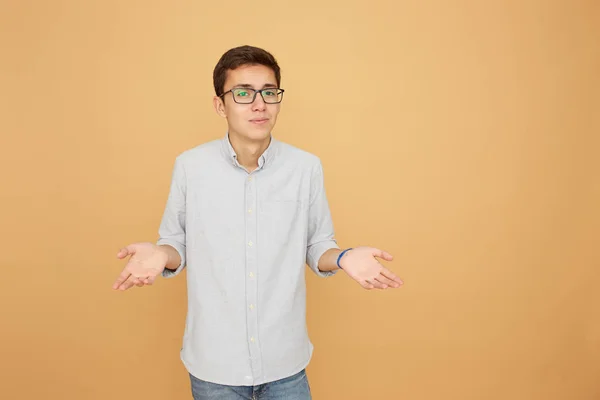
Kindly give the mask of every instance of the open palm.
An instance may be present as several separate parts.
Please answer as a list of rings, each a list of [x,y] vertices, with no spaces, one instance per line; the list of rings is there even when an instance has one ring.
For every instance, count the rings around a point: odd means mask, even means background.
[[[403,281],[391,271],[383,266],[377,259],[378,258],[388,261],[392,261],[393,257],[390,253],[373,247],[361,246],[347,252],[341,260],[340,264],[342,268],[349,276],[360,284],[364,289],[377,289],[398,288],[403,285]]]
[[[146,242],[144,243],[137,243],[131,244],[120,250],[117,254],[117,258],[123,259],[130,255],[129,260],[121,273],[113,285],[113,289],[118,290],[126,290],[134,286],[152,285],[157,277],[164,269],[168,260],[167,254],[161,250],[158,246],[152,243]]]

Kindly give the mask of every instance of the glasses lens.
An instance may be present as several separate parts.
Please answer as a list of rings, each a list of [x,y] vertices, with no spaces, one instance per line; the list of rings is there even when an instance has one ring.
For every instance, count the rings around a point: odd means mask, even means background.
[[[251,103],[254,97],[255,91],[254,89],[244,88],[238,88],[232,90],[233,96],[235,101],[239,103]]]
[[[263,97],[265,102],[268,103],[278,103],[281,101],[282,95],[282,91],[278,89],[264,89],[262,92]]]

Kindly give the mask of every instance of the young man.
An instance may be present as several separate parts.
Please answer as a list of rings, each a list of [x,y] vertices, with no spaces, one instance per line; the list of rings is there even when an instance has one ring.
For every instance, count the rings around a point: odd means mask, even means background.
[[[332,276],[340,269],[366,289],[400,288],[402,281],[377,261],[377,257],[391,262],[392,256],[384,251],[368,246],[342,250],[337,245],[325,190],[322,166],[319,157],[275,139],[272,135],[283,96],[279,66],[273,56],[265,50],[248,45],[226,51],[214,69],[214,107],[218,115],[226,119],[229,128],[224,138],[205,143],[181,153],[175,160],[170,192],[160,227],[158,243],[134,243],[120,250],[117,258],[131,257],[112,288],[119,290],[152,284],[158,276],[174,277],[187,266],[188,308],[181,358],[190,375],[193,399],[272,399],[303,400],[312,398],[305,371],[313,352],[313,346],[307,334],[305,312],[305,264],[320,277]]]

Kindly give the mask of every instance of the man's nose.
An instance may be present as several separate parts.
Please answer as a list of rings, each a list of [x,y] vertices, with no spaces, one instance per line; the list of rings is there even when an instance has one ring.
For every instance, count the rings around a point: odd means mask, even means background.
[[[266,108],[266,104],[264,101],[260,92],[258,92],[252,104],[252,108],[256,110],[263,110]]]

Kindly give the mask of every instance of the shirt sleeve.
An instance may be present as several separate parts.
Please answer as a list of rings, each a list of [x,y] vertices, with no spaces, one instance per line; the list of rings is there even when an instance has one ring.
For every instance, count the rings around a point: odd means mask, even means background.
[[[179,254],[181,261],[180,265],[174,270],[165,269],[162,274],[163,277],[168,278],[176,276],[185,268],[186,264],[186,185],[185,170],[181,159],[179,156],[175,162],[173,170],[169,194],[158,232],[159,238],[156,243],[158,245],[169,245],[175,249]]]
[[[333,276],[338,270],[328,271],[320,271],[318,268],[318,261],[325,252],[330,249],[340,249],[335,238],[333,224],[324,184],[324,175],[322,165],[319,159],[313,170],[311,177],[311,191],[309,205],[309,212],[307,250],[307,265],[319,276],[324,277]]]

